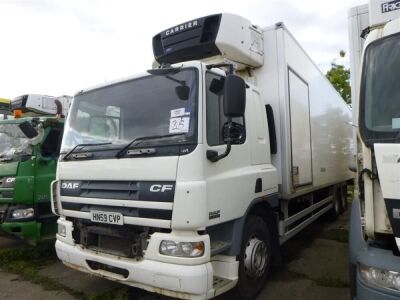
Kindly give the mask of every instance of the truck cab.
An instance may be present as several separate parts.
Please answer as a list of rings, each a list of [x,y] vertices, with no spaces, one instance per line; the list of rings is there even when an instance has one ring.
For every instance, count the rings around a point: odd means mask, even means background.
[[[56,217],[51,213],[49,185],[55,176],[58,154],[62,136],[64,120],[51,114],[56,107],[53,101],[57,100],[68,107],[70,98],[65,96],[57,98],[48,96],[31,94],[18,97],[11,102],[11,108],[15,117],[0,121],[0,192],[0,225],[2,230],[10,234],[34,243],[42,239],[53,238],[57,228]],[[45,111],[40,112],[36,107],[45,107]]]
[[[400,59],[400,1],[379,1],[375,0],[361,7],[353,8],[350,13],[350,37],[352,57],[352,67],[354,92],[353,96],[354,120],[356,126],[357,152],[357,169],[359,194],[353,202],[351,218],[349,246],[350,260],[350,276],[352,297],[363,299],[398,299],[400,295],[400,230],[399,215],[400,207],[399,170],[400,147],[399,143],[400,131],[400,89],[396,81],[399,75]]]
[[[75,95],[65,128],[56,179],[52,184],[52,211],[59,216],[56,246],[57,255],[64,264],[77,270],[154,292],[182,299],[209,299],[233,289],[240,299],[254,299],[261,290],[272,264],[280,264],[279,246],[326,212],[339,215],[351,174],[347,169],[351,150],[350,109],[281,22],[262,29],[239,15],[219,14],[199,18],[174,26],[155,35],[152,41],[155,61],[152,69],[138,75],[82,90]]]

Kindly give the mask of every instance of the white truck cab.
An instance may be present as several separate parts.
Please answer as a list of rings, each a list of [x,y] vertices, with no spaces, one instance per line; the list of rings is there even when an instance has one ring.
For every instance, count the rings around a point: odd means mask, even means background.
[[[352,297],[362,299],[398,299],[400,295],[400,222],[400,189],[398,185],[400,178],[399,160],[400,156],[399,134],[400,126],[400,104],[399,100],[400,90],[396,81],[399,75],[400,57],[399,51],[400,41],[400,1],[391,1],[371,0],[369,4],[351,9],[349,15],[352,84],[353,90],[353,119],[356,125],[357,163],[359,194],[353,203],[351,219],[349,246],[350,256],[350,273]]]
[[[265,28],[256,27],[242,17],[229,14],[219,14],[196,19],[167,29],[153,37],[153,48],[157,66],[143,74],[80,91],[75,95],[66,125],[56,179],[52,184],[53,212],[59,215],[56,248],[58,256],[66,265],[85,272],[158,293],[184,299],[210,299],[235,287],[241,299],[252,299],[260,292],[271,265],[280,263],[279,246],[321,215],[328,212],[334,217],[344,210],[347,185],[352,183],[352,175],[348,168],[352,156],[351,111],[328,81],[304,52],[282,23]]]

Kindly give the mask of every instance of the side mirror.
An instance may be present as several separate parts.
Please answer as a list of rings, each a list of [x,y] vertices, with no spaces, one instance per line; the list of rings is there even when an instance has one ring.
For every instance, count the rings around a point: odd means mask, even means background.
[[[175,91],[180,100],[181,100],[185,101],[189,99],[190,92],[190,88],[188,86],[184,85],[178,85],[180,86],[176,86]]]
[[[37,131],[31,123],[32,122],[26,121],[24,121],[24,122],[18,125],[20,129],[24,134],[24,135],[30,139],[34,138],[34,137],[38,136],[38,132]]]
[[[226,117],[231,118],[236,117],[240,117],[244,116],[245,111],[246,99],[246,84],[244,80],[240,77],[236,75],[230,74],[226,76],[224,86],[224,113]]]

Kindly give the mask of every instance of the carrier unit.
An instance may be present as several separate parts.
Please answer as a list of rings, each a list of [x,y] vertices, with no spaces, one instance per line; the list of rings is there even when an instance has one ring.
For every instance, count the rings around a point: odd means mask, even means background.
[[[280,245],[324,213],[336,217],[346,206],[346,188],[352,181],[352,174],[348,169],[352,156],[352,133],[350,109],[282,23],[261,29],[238,15],[218,14],[196,19],[167,29],[153,37],[154,67],[143,74],[80,91],[74,98],[63,138],[56,180],[52,184],[53,212],[59,215],[56,248],[58,256],[66,265],[78,270],[165,295],[185,299],[209,299],[234,288],[240,299],[253,299],[261,289],[271,265],[280,263]]]
[[[46,238],[54,238],[57,230],[56,217],[51,211],[50,198],[50,183],[54,180],[55,176],[58,155],[60,147],[64,122],[62,115],[66,113],[72,98],[68,96],[54,97],[30,94],[15,98],[11,102],[11,110],[15,116],[0,121],[0,228],[6,232],[33,243]]]
[[[349,11],[349,24],[352,84],[353,119],[356,135],[357,164],[353,169],[357,172],[359,192],[352,205],[349,246],[351,290],[352,298],[363,299],[400,299],[400,293],[400,177],[400,100],[400,88],[397,82],[400,75],[400,1],[386,1],[372,0],[369,4],[353,8]]]

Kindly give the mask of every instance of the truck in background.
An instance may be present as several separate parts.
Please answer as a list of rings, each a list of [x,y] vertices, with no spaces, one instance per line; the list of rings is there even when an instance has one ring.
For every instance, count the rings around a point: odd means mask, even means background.
[[[0,120],[3,120],[8,118],[11,114],[10,105],[10,99],[0,98]]]
[[[15,117],[0,121],[0,227],[3,231],[33,243],[46,238],[54,238],[57,230],[56,216],[52,214],[50,202],[50,183],[54,180],[64,124],[64,117],[67,113],[72,97],[67,96],[55,97],[31,94],[18,97],[12,100],[10,109]]]
[[[400,177],[400,97],[400,87],[397,82],[400,75],[400,1],[371,0],[367,5],[352,8],[349,13],[349,32],[351,61],[353,112],[353,121],[356,126],[357,162],[356,168],[358,179],[359,193],[353,202],[351,216],[349,245],[351,297],[359,299],[400,299],[400,293]]]
[[[261,290],[271,265],[280,263],[280,245],[326,212],[335,218],[346,206],[347,188],[354,178],[348,168],[352,159],[351,110],[282,23],[262,28],[237,15],[217,14],[190,21],[167,29],[153,38],[153,52],[159,66],[137,76],[83,90],[74,97],[64,133],[56,179],[52,184],[52,211],[59,215],[56,247],[57,255],[66,265],[78,270],[158,293],[184,299],[209,299],[234,288],[239,299],[253,299]]]

